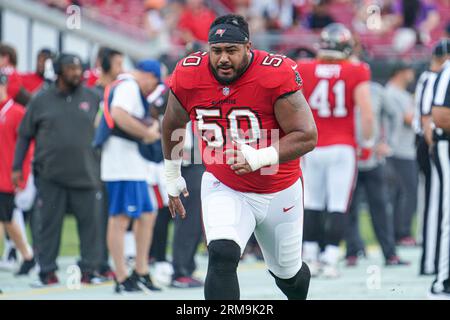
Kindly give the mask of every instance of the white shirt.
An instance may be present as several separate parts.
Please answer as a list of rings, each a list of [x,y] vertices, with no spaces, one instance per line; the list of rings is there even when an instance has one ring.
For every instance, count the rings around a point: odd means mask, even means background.
[[[101,161],[101,179],[104,181],[145,181],[148,173],[147,161],[140,155],[137,143],[126,139],[111,135],[103,146]],[[126,80],[118,84],[115,89],[113,98],[109,109],[120,107],[132,116],[139,118],[144,118],[145,112],[141,98],[138,84],[134,81],[130,81]],[[134,79],[130,74],[122,74],[117,79]]]

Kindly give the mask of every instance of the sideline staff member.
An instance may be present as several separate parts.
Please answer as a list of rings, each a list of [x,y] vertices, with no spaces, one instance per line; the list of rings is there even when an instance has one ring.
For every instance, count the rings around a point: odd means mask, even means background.
[[[58,255],[62,228],[65,212],[73,212],[77,220],[80,242],[81,260],[79,264],[82,274],[82,283],[90,283],[95,279],[93,273],[99,256],[98,221],[101,194],[99,190],[99,162],[91,145],[94,135],[94,121],[100,101],[98,95],[81,85],[82,69],[80,57],[70,54],[61,54],[57,59],[54,66],[57,79],[55,83],[37,94],[28,105],[28,110],[19,129],[19,140],[17,144],[13,171],[13,179],[17,184],[22,175],[21,169],[24,156],[31,140],[36,139],[35,157],[33,167],[38,192],[37,211],[39,215],[38,243],[37,254],[40,270],[39,277],[42,285],[58,284],[58,279],[55,273],[57,269],[56,259]]]

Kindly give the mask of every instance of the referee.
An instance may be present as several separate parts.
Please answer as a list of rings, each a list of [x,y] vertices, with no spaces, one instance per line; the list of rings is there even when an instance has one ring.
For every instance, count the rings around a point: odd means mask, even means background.
[[[430,275],[436,273],[437,254],[436,247],[437,242],[438,218],[440,211],[440,196],[439,194],[440,182],[436,166],[432,159],[430,151],[433,145],[432,132],[432,121],[431,110],[433,95],[433,89],[438,74],[446,60],[450,51],[450,42],[447,40],[442,40],[434,47],[429,70],[423,72],[420,76],[416,86],[415,95],[416,110],[414,121],[414,126],[416,134],[417,161],[421,172],[425,178],[425,189],[424,200],[422,232],[422,256],[420,262],[420,275]]]
[[[434,92],[432,112],[432,118],[435,125],[433,136],[435,142],[433,153],[436,166],[441,183],[440,192],[441,197],[440,204],[442,212],[438,215],[437,242],[436,248],[437,252],[436,274],[436,278],[432,285],[430,292],[430,298],[445,299],[450,299],[450,262],[449,258],[450,252],[450,146],[450,58],[447,44],[444,48],[447,58],[442,70],[437,76],[434,86]]]

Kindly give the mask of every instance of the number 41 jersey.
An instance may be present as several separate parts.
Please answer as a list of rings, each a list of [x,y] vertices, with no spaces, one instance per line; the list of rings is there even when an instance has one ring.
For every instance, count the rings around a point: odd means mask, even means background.
[[[285,56],[269,54],[263,51],[253,50],[250,65],[239,79],[228,85],[220,84],[213,75],[209,65],[209,55],[205,52],[197,52],[181,60],[177,65],[170,82],[170,88],[182,106],[189,114],[200,142],[202,159],[207,171],[213,174],[219,181],[233,189],[241,192],[270,193],[277,192],[289,187],[297,181],[301,175],[298,159],[267,168],[262,168],[254,172],[239,176],[226,164],[223,152],[228,149],[235,148],[237,144],[248,144],[256,148],[270,147],[272,141],[282,137],[286,134],[281,130],[274,113],[274,107],[276,100],[284,95],[301,89],[302,82],[295,63]]]
[[[370,80],[370,70],[367,64],[363,63],[353,62],[346,60],[331,62],[316,59],[298,60],[298,67],[304,80],[303,92],[313,112],[318,132],[318,140],[317,147],[340,144],[356,146],[354,113],[355,109],[354,92],[357,86],[362,83]]]

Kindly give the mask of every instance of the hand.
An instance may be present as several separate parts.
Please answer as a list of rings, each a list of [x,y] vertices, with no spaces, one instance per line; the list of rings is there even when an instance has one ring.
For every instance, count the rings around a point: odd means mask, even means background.
[[[358,156],[358,160],[365,161],[369,159],[371,157],[372,153],[372,149],[370,148],[365,148],[359,147],[357,151]]]
[[[175,197],[169,195],[169,201],[168,205],[172,218],[175,218],[177,211],[180,216],[183,220],[186,216],[186,211],[183,205],[179,196]],[[185,187],[182,192],[182,193],[184,197],[188,197],[189,193]]]
[[[238,149],[229,149],[225,150],[226,162],[234,172],[238,175],[243,175],[249,173],[253,171],[251,167],[245,158],[241,150],[240,149],[240,145],[238,144],[237,143]]]
[[[391,148],[385,143],[381,142],[375,148],[375,152],[378,160],[386,157],[390,155],[392,152]]]
[[[180,175],[175,181],[171,182],[167,182],[167,190],[169,194],[169,201],[168,205],[172,218],[176,218],[175,217],[178,211],[178,213],[183,220],[186,215],[185,209],[180,199],[179,195],[182,194],[185,198],[189,196],[189,193],[186,187],[186,183],[185,179]]]
[[[12,172],[12,182],[15,188],[18,189],[20,188],[20,185],[24,183],[22,171],[20,170],[16,170]]]
[[[159,122],[157,121],[153,121],[153,122],[147,129],[147,131],[145,137],[143,138],[143,142],[146,144],[150,144],[160,139],[161,135],[159,129]]]

